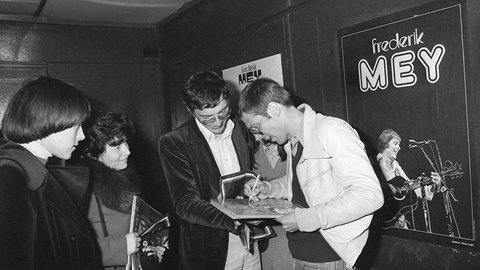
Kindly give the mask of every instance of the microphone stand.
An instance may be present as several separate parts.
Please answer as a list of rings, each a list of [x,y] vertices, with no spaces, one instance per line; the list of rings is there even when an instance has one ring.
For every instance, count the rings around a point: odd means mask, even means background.
[[[422,200],[422,206],[423,210],[424,218],[425,223],[426,231],[430,233],[432,232],[431,229],[430,214],[428,204],[428,202],[426,198],[425,186],[422,186],[421,188]]]
[[[457,236],[460,237],[460,233],[455,217],[453,209],[451,202],[451,197],[454,201],[458,201],[453,192],[453,189],[449,188],[445,180],[445,176],[446,174],[445,169],[441,160],[441,156],[435,140],[428,140],[435,145],[436,151],[436,155],[438,156],[437,165],[436,167],[433,162],[424,149],[424,145],[418,146],[433,169],[440,177],[441,180],[440,187],[441,185],[440,192],[442,192],[442,196],[444,204],[445,212],[446,212],[445,217],[449,236],[455,236],[455,233],[453,229],[455,220],[455,225]],[[423,189],[422,194],[424,202],[425,201],[427,209],[424,208],[424,215],[429,215],[425,217],[426,227],[428,232],[431,232],[430,219],[430,214],[428,208],[428,204],[425,197]],[[435,152],[431,146],[431,151],[434,156]],[[440,170],[437,169],[439,166]],[[437,192],[437,190],[434,191]]]

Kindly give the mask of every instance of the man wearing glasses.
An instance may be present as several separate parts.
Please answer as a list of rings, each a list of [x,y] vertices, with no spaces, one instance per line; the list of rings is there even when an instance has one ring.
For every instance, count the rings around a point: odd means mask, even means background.
[[[225,269],[260,270],[260,259],[257,245],[252,255],[245,250],[238,235],[238,224],[210,204],[209,199],[219,197],[220,176],[228,174],[251,169],[251,149],[248,131],[242,122],[230,119],[231,111],[229,101],[229,92],[223,79],[213,72],[200,72],[192,75],[187,81],[183,90],[183,97],[184,103],[192,116],[187,122],[159,139],[159,153],[164,172],[169,188],[175,211],[180,221],[179,258],[179,269],[216,269],[221,270]],[[233,188],[238,194],[243,190],[243,185],[239,184]]]
[[[295,270],[306,269],[326,269],[339,270],[350,269],[354,266],[367,240],[369,227],[373,213],[383,205],[383,194],[376,176],[357,133],[349,124],[340,119],[317,113],[307,104],[303,104],[298,107],[293,106],[291,93],[271,79],[261,78],[252,82],[242,91],[239,101],[240,116],[250,130],[258,137],[284,145],[287,153],[287,176],[267,182],[260,182],[254,189],[252,181],[245,185],[245,193],[261,198],[285,198],[302,207],[287,211],[283,217],[277,219],[287,231],[287,236]]]

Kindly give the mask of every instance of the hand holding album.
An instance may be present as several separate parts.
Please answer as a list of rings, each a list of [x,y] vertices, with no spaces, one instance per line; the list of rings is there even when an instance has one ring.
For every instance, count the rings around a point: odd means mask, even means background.
[[[295,212],[294,208],[291,208],[287,209],[276,209],[276,211],[281,211],[284,215],[280,217],[275,219],[277,221],[282,224],[282,226],[286,231],[290,232],[294,232],[299,230],[298,223],[296,219]]]
[[[137,232],[133,232],[125,235],[127,244],[127,254],[129,255],[134,253],[138,251],[140,246],[141,238],[140,238],[138,233]]]
[[[129,253],[127,264],[125,268],[128,270],[141,270],[158,269],[159,267],[165,251],[168,247],[169,233],[171,225],[168,214],[164,215],[158,212],[143,200],[134,194],[132,201],[132,205],[130,225],[130,233],[126,235],[128,241],[130,237],[130,244],[131,248],[135,248],[136,252],[132,253]]]

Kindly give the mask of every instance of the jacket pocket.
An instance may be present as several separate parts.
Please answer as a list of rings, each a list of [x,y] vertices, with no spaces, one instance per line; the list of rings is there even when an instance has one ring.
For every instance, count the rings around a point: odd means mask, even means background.
[[[297,174],[301,188],[310,207],[327,201],[337,196],[338,190],[338,183],[331,174],[330,159],[308,159],[297,166]]]

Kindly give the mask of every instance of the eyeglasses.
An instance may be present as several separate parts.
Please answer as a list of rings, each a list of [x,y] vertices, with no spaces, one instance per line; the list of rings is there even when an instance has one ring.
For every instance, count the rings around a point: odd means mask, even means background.
[[[207,118],[206,119],[201,116],[196,116],[199,121],[204,125],[210,125],[215,123],[217,119],[221,122],[228,118],[231,114],[231,110],[229,106],[226,106],[226,107],[219,112],[219,113],[214,116]]]
[[[261,130],[261,125],[264,117],[265,116],[261,115],[261,118],[258,124],[258,127],[251,128],[250,130],[252,134],[257,135],[263,135],[263,132]]]

